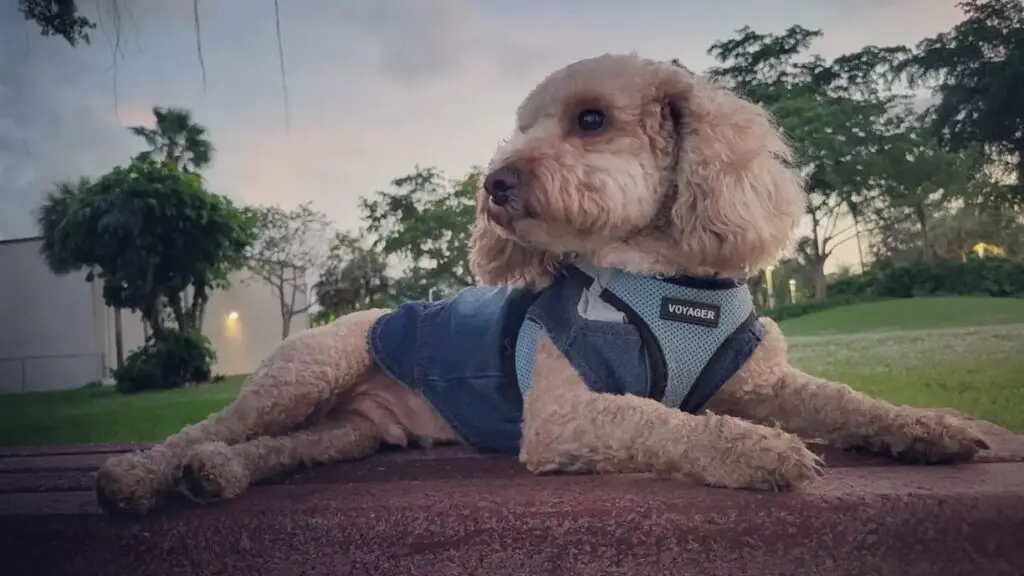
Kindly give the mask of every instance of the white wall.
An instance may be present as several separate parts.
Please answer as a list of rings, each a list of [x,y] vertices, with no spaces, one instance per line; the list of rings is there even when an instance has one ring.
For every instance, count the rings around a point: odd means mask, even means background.
[[[80,386],[103,377],[104,364],[102,340],[104,316],[98,286],[86,282],[84,272],[61,277],[53,275],[39,256],[39,239],[0,242],[0,392],[12,392],[46,390]]]
[[[39,254],[40,239],[0,241],[0,393],[75,388],[104,377],[116,363],[113,310],[103,305],[100,284],[85,282],[83,272],[62,277],[51,274]],[[202,328],[210,339],[218,356],[213,372],[227,375],[249,373],[280,343],[282,322],[277,298],[268,284],[245,273],[238,273],[232,279],[231,289],[212,293]],[[143,344],[142,322],[138,314],[122,311],[125,356]],[[309,328],[309,314],[303,313],[292,319],[292,333]],[[296,299],[300,307],[305,303],[305,294]],[[237,319],[231,320],[231,312],[237,312]]]

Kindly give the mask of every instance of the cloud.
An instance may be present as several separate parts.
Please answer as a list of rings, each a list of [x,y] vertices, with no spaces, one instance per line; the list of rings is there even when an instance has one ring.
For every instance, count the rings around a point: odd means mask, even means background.
[[[318,7],[324,11],[319,20],[321,28],[317,32],[348,37],[347,45],[362,43],[371,62],[384,74],[407,82],[427,82],[461,73],[477,63],[484,62],[504,68],[506,72],[518,73],[524,64],[539,57],[541,53],[533,44],[534,31],[528,36],[517,34],[513,23],[495,21],[482,8],[485,4],[463,0],[423,0],[399,4],[395,2],[368,2],[357,0],[337,0]]]
[[[76,178],[81,175],[99,175],[125,156],[123,129],[111,121],[113,106],[110,88],[101,76],[94,75],[85,64],[85,58],[60,40],[40,37],[37,29],[27,23],[17,11],[15,3],[7,2],[0,10],[0,180],[3,184],[3,207],[0,211],[0,237],[12,238],[36,234],[31,216],[42,197],[55,181]]]
[[[104,30],[94,32],[92,45],[71,49],[58,39],[41,37],[6,1],[0,11],[0,174],[6,186],[0,193],[0,233],[9,237],[34,233],[29,212],[53,180],[104,172],[143,146],[124,126],[150,123],[153,105],[186,107],[208,128],[219,153],[207,175],[211,189],[247,203],[293,205],[309,199],[345,229],[359,225],[357,201],[417,166],[438,166],[453,178],[488,160],[498,140],[512,130],[515,108],[530,89],[548,73],[575,60],[607,52],[636,52],[657,59],[679,58],[697,70],[712,64],[705,48],[746,23],[761,31],[780,31],[794,23],[825,30],[825,37],[815,49],[830,55],[855,50],[866,44],[914,43],[922,37],[947,28],[959,17],[952,1],[927,0],[824,2],[817,0],[721,0],[716,4],[602,0],[377,0],[310,0],[279,3],[288,82],[290,130],[286,131],[273,3],[248,0],[203,0],[199,3],[207,86],[203,88],[197,56],[191,0],[118,0],[121,36],[117,70],[118,110],[114,109],[113,45],[118,43],[110,0],[83,1],[88,16],[100,5]]]
[[[964,18],[956,0],[862,0],[860,2],[836,3],[836,15],[828,22],[824,37],[814,47],[824,55],[833,57],[868,45],[888,46],[901,44],[912,47],[922,39],[947,30]]]

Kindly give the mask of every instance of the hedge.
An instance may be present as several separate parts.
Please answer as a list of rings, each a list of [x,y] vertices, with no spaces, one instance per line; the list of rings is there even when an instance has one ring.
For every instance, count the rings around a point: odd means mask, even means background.
[[[869,301],[932,296],[967,295],[1001,297],[1024,297],[1024,263],[998,258],[971,258],[965,261],[935,261],[896,266],[886,262],[879,263],[859,275],[847,276],[828,284],[828,298],[822,300],[808,299],[762,311],[762,315],[780,321],[840,306]]]
[[[965,261],[951,261],[947,260],[898,266],[883,262],[872,267],[862,274],[837,280],[829,285],[829,296],[853,296],[883,298],[905,298],[925,296],[964,295],[984,295],[996,297],[1024,297],[1024,263],[992,257],[983,259],[971,258]]]

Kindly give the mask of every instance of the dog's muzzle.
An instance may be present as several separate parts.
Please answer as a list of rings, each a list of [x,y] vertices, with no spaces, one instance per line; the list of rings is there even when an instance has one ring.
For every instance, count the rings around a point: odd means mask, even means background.
[[[519,209],[525,174],[522,170],[514,166],[503,166],[493,171],[485,178],[484,187],[489,199],[489,204],[487,210],[488,215],[493,222],[499,226],[506,227],[511,223]]]
[[[502,207],[506,206],[518,193],[518,189],[522,181],[522,171],[516,167],[506,166],[497,169],[489,174],[486,178],[484,184],[485,191],[488,193],[491,203],[497,206]]]

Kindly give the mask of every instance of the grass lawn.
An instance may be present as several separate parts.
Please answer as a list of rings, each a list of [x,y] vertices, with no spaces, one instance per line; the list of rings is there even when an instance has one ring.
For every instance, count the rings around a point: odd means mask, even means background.
[[[186,425],[203,419],[210,413],[218,411],[234,398],[243,380],[243,376],[230,376],[222,382],[191,388],[127,395],[118,394],[110,387],[89,387],[65,391],[18,394],[0,396],[0,445],[55,444],[93,442],[149,441],[162,439]]]
[[[790,342],[790,360],[797,366],[813,374],[850,384],[855,388],[896,403],[953,407],[1024,434],[1024,300],[980,298],[931,298],[860,304],[828,310],[780,323]],[[159,440],[223,407],[234,397],[243,378],[237,375],[221,383],[196,388],[122,396],[107,388],[86,388],[68,391],[0,396],[0,445]]]
[[[844,306],[784,321],[780,323],[787,336],[801,336],[908,330],[931,330],[941,328],[957,328],[1024,323],[1024,298],[956,297],[907,299],[893,300]]]
[[[895,403],[932,407],[952,407],[974,416],[986,419],[1020,433],[1024,433],[1024,299],[1001,299],[981,297],[949,297],[888,301],[845,306],[781,322],[780,326],[788,338],[791,363],[810,373],[846,383],[859,390]]]

